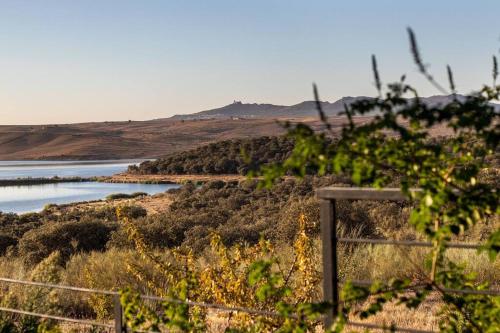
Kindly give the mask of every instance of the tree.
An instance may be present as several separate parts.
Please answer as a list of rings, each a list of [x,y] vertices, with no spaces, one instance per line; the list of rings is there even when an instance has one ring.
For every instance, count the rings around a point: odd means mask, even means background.
[[[288,133],[296,142],[292,155],[284,162],[263,168],[264,184],[270,186],[283,175],[290,174],[302,177],[310,170],[317,170],[317,174],[336,173],[350,175],[354,183],[361,186],[373,186],[379,188],[395,182],[399,183],[402,190],[416,205],[411,214],[410,223],[434,245],[426,267],[421,268],[426,274],[421,287],[408,296],[409,289],[416,287],[408,280],[395,280],[388,283],[377,282],[369,287],[359,287],[348,283],[343,292],[343,311],[334,328],[341,331],[354,304],[373,295],[378,295],[367,307],[355,312],[363,318],[382,311],[384,303],[395,299],[411,308],[417,307],[432,291],[440,295],[447,315],[441,325],[442,332],[492,332],[500,327],[500,297],[480,294],[467,295],[448,291],[452,289],[475,290],[487,289],[487,284],[476,281],[474,274],[466,274],[463,266],[450,260],[445,256],[448,242],[461,235],[478,223],[485,223],[499,212],[499,190],[496,184],[484,181],[488,160],[497,154],[500,131],[499,111],[490,103],[500,99],[500,86],[495,86],[498,73],[496,57],[493,57],[493,86],[485,86],[477,92],[461,98],[456,97],[452,70],[447,66],[450,92],[437,83],[424,65],[413,31],[408,29],[411,52],[419,70],[441,93],[451,93],[453,100],[442,105],[430,106],[422,103],[415,88],[406,83],[404,76],[397,82],[388,85],[387,91],[383,92],[375,56],[371,56],[378,98],[359,100],[344,109],[347,120],[338,139],[332,143],[328,139],[333,129],[322,109],[316,85],[314,92],[317,107],[324,129],[317,132],[305,124],[287,125]],[[500,230],[496,229],[481,248],[494,260],[500,249]],[[359,125],[352,120],[354,116],[367,114],[371,112],[379,113],[370,122]],[[452,133],[446,139],[433,139],[430,132],[438,126]],[[419,188],[418,192],[409,190]]]

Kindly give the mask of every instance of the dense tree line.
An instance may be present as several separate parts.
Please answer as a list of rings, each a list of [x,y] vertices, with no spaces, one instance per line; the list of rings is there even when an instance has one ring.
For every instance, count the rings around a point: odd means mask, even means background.
[[[245,175],[250,171],[258,171],[264,165],[280,163],[290,156],[294,148],[295,142],[293,138],[284,136],[263,136],[256,138],[226,140],[209,144],[194,149],[170,154],[160,159],[143,162],[139,165],[129,166],[128,171],[134,174],[160,174],[171,175],[194,174],[238,174]],[[315,174],[318,170],[316,165],[306,165],[306,174]],[[487,162],[497,168],[500,164],[496,157],[489,157]],[[429,138],[430,142],[446,142],[446,137]],[[329,144],[334,141],[325,137],[325,142]],[[330,174],[331,169],[325,171]]]
[[[294,147],[294,143],[292,139],[285,137],[272,137],[265,136],[257,138],[228,140],[213,143],[190,150],[181,152],[173,153],[163,158],[157,160],[144,162],[137,166],[133,166],[129,167],[129,172],[141,174],[245,174],[252,170],[257,170],[260,165],[277,162],[281,162],[287,158]]]

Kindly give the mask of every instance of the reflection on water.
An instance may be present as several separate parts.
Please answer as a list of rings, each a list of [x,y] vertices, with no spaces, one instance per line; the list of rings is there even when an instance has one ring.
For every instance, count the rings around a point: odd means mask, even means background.
[[[129,184],[109,183],[87,182],[74,182],[70,183],[63,183],[23,186],[14,186],[0,187],[0,211],[5,212],[23,213],[42,210],[44,206],[50,203],[62,204],[67,203],[102,199],[108,195],[115,193],[125,193],[130,194],[134,192],[145,192],[149,194],[153,194],[163,192],[169,189],[179,187],[178,185],[170,184]]]
[[[120,184],[89,182],[72,182],[70,183],[59,183],[53,184],[13,186],[0,187],[0,211],[22,213],[42,210],[45,205],[52,203],[59,204],[102,199],[113,193],[122,193],[145,192],[149,194],[159,193],[179,186],[168,184]],[[82,177],[107,176],[125,171],[130,164],[138,163],[138,160],[110,160],[108,161],[0,161],[0,179],[33,178],[44,178],[56,176],[61,177]]]
[[[129,165],[141,162],[134,160],[110,160],[108,161],[0,161],[0,179],[33,178],[45,178],[57,176],[60,177],[83,177],[108,176],[125,171]]]

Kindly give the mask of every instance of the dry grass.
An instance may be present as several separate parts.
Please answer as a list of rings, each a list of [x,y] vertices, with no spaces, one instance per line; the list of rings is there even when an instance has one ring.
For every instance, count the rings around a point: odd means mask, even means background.
[[[392,325],[403,328],[410,328],[433,331],[437,331],[439,327],[439,311],[442,304],[439,300],[439,296],[435,294],[430,296],[416,309],[409,309],[403,305],[398,305],[394,302],[386,304],[384,307],[384,311],[366,320],[361,320],[353,316],[349,319],[354,322],[367,323],[385,326],[390,326]],[[352,326],[348,327],[354,331],[362,331],[359,328]]]
[[[60,276],[62,284],[99,289],[116,290],[121,287],[131,286],[139,290],[148,288],[126,272],[126,262],[132,262],[148,271],[148,267],[133,250],[111,249],[103,253],[97,252],[75,255],[67,263]],[[341,249],[340,254],[342,274],[357,279],[378,279],[387,280],[391,277],[416,276],[420,273],[408,262],[422,260],[426,251],[415,250],[403,252],[388,246],[379,246],[375,247],[358,247],[356,251],[350,252],[346,249]],[[428,330],[437,330],[439,319],[438,312],[441,305],[436,295],[431,295],[417,310],[411,310],[403,306],[390,303],[385,306],[383,312],[364,322],[382,325],[395,325],[401,327],[410,327]],[[100,318],[105,318],[111,315],[112,303],[110,298],[92,298],[85,294],[72,292],[63,292],[58,295],[59,303],[65,314],[82,316],[90,318],[97,314]],[[498,273],[500,269],[500,259],[491,264],[484,254],[477,256],[474,251],[468,251],[450,250],[449,256],[455,260],[466,261],[471,269],[478,271],[481,279],[487,279],[498,283]],[[0,258],[0,270],[4,276],[24,279],[30,274],[19,262]],[[227,324],[227,316],[221,316],[216,312],[209,316],[210,331],[217,332]],[[291,248],[284,244],[277,247],[283,262],[291,262]],[[198,260],[199,265],[210,265],[212,260],[208,257]],[[320,251],[320,242],[316,241],[315,245]],[[350,320],[360,322],[359,318],[352,317]],[[76,327],[68,325],[68,331]],[[355,332],[361,329],[352,327]],[[149,270],[154,271],[151,266]]]
[[[426,275],[422,270],[423,264],[430,250],[425,248],[401,248],[385,246],[360,246],[355,252],[346,255],[347,260],[343,260],[344,270],[346,274],[345,278],[360,280],[381,280],[385,281],[392,277],[397,278],[410,278],[414,280],[420,280]],[[500,286],[500,259],[491,262],[486,253],[478,254],[475,250],[449,249],[447,252],[447,257],[454,262],[465,264],[468,272],[476,271],[479,281],[488,281],[494,286]]]

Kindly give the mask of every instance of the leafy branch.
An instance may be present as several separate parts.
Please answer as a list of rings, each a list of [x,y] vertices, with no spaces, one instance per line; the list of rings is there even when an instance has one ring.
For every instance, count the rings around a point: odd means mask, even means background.
[[[363,287],[348,285],[344,292],[344,318],[340,317],[337,328],[342,326],[351,310],[348,302],[373,300],[366,311],[357,313],[364,317],[382,310],[384,304],[390,300],[397,299],[408,306],[417,306],[431,290],[440,294],[449,315],[442,325],[442,331],[467,330],[476,332],[498,327],[499,297],[484,295],[457,295],[447,292],[448,289],[480,289],[485,287],[472,276],[464,273],[464,267],[446,259],[447,244],[450,240],[463,235],[474,225],[486,222],[499,212],[499,190],[494,183],[482,181],[480,176],[487,168],[487,159],[496,156],[500,134],[500,117],[492,102],[500,98],[500,86],[485,86],[478,91],[462,98],[456,97],[456,86],[451,68],[447,65],[448,81],[453,95],[451,100],[441,105],[427,105],[421,101],[415,88],[405,83],[404,76],[397,82],[388,85],[386,94],[382,98],[380,78],[376,59],[373,55],[371,64],[379,97],[359,100],[345,107],[346,121],[337,139],[333,139],[332,126],[321,107],[317,86],[313,89],[320,118],[328,132],[317,132],[305,124],[288,126],[288,134],[297,143],[290,157],[282,163],[262,168],[263,184],[269,185],[284,175],[304,176],[311,173],[322,175],[329,173],[350,175],[354,183],[363,186],[373,186],[378,188],[397,183],[415,206],[411,213],[410,222],[420,234],[432,242],[433,246],[426,268],[427,274],[426,292],[417,292],[411,297],[399,295],[407,291],[408,283],[400,280],[391,281],[397,287],[393,291],[374,297],[380,290],[378,285]],[[424,63],[413,31],[409,27],[408,32],[411,53],[420,73],[441,93],[449,94],[433,77]],[[487,251],[492,260],[496,257],[500,248],[500,230],[491,232],[481,251]],[[363,124],[356,124],[354,116],[375,114],[371,121]],[[432,131],[437,129],[443,130],[449,134],[446,138],[432,138]],[[496,57],[493,57],[493,82],[495,85],[498,72]],[[419,192],[411,192],[410,188],[421,188]],[[486,309],[485,304],[491,305],[491,309]]]

